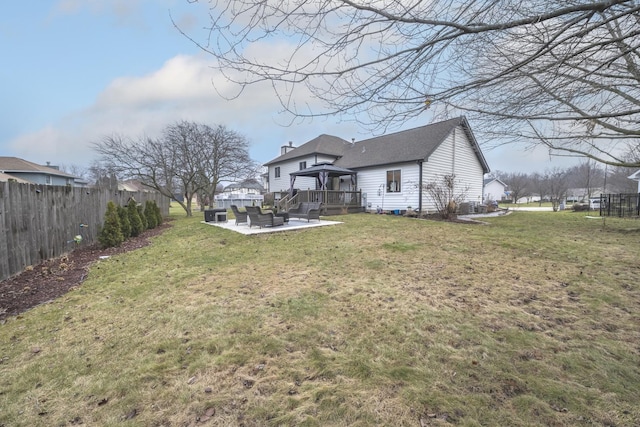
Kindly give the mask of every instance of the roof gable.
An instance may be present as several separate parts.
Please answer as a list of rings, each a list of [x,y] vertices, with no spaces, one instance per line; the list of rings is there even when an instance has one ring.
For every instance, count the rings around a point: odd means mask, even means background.
[[[639,170],[631,175],[627,177],[632,180],[640,181],[640,170]]]
[[[347,141],[335,136],[324,134],[322,134],[308,142],[266,163],[265,166],[284,161],[315,154],[324,154],[337,157],[341,156],[343,153],[351,144]]]
[[[495,181],[496,182],[500,184],[504,187],[508,187],[507,184],[506,184],[499,179],[497,178],[486,178],[488,179],[484,179],[484,185],[486,186],[490,184]]]

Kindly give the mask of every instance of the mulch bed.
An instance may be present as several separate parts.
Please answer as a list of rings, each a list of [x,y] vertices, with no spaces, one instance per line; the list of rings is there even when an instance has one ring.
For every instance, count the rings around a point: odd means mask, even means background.
[[[128,239],[119,247],[103,249],[97,244],[89,246],[82,246],[61,257],[46,261],[36,266],[30,266],[23,272],[6,280],[0,282],[0,322],[4,322],[7,317],[17,315],[35,306],[55,299],[63,295],[71,289],[82,284],[91,265],[102,256],[111,256],[148,246],[151,238],[162,233],[172,225],[166,221],[161,225],[153,229],[147,230],[137,237]]]

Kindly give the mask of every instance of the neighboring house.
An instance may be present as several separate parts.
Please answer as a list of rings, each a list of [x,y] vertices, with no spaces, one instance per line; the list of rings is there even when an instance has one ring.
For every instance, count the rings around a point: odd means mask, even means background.
[[[257,180],[253,179],[249,179],[238,183],[234,183],[230,184],[223,189],[223,194],[253,194],[258,195],[264,193],[264,188]]]
[[[506,197],[507,185],[499,179],[495,178],[484,179],[484,193],[483,202],[486,203],[490,201],[501,201]]]
[[[65,186],[65,185],[76,186],[84,186],[84,182],[81,178],[62,172],[55,167],[39,165],[16,157],[0,157],[0,173],[35,184]]]
[[[595,188],[568,188],[566,198],[567,203],[580,202],[584,202],[588,200],[593,197],[597,197],[605,191],[602,188],[599,187]]]
[[[20,183],[26,184],[30,184],[30,182],[15,176],[0,172],[0,182],[4,182],[13,181]]]
[[[252,206],[256,205],[261,206],[264,200],[263,194],[265,191],[264,187],[255,179],[250,179],[237,183],[233,183],[225,187],[222,193],[215,195],[215,205],[219,208],[230,208],[231,205],[235,205],[240,207],[245,206]]]
[[[320,164],[330,163],[337,167],[350,170],[355,174],[329,179],[325,189],[337,191],[362,191],[362,204],[367,209],[402,210],[410,207],[424,211],[436,210],[428,191],[418,191],[429,183],[440,182],[444,175],[456,175],[456,193],[465,195],[466,201],[480,203],[483,195],[483,176],[490,171],[488,165],[466,119],[460,117],[433,124],[357,142],[350,142],[334,136],[322,135],[298,147],[294,147],[290,144],[285,153],[265,164],[268,168],[268,191],[273,192],[290,191],[292,181],[290,174]],[[319,189],[317,178],[297,176],[295,180],[295,190]]]
[[[640,169],[633,174],[627,177],[630,179],[638,182],[638,193],[640,193]]]
[[[155,192],[156,190],[144,184],[140,181],[131,179],[126,181],[118,182],[118,191],[141,192]]]

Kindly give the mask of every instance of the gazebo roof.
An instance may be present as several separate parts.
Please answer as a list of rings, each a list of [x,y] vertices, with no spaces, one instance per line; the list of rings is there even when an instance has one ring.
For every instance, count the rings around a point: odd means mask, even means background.
[[[327,188],[327,184],[330,177],[334,177],[347,175],[351,175],[351,180],[355,183],[357,172],[352,170],[335,166],[330,163],[319,163],[305,169],[290,173],[290,184],[291,192],[293,192],[293,188],[296,177],[300,176],[311,177],[315,177],[320,185],[320,189],[324,190]]]
[[[290,173],[291,176],[307,176],[318,177],[322,173],[328,174],[328,176],[356,175],[358,173],[352,170],[335,166],[330,163],[319,163],[305,169]]]

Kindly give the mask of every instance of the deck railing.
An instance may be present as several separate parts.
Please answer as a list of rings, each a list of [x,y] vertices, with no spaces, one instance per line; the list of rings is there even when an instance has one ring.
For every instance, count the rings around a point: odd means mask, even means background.
[[[319,202],[323,204],[323,208],[337,208],[362,207],[362,195],[361,191],[347,191],[325,190],[298,190],[292,195],[286,192],[275,193],[276,203],[279,210],[287,210],[297,204],[305,202]]]

